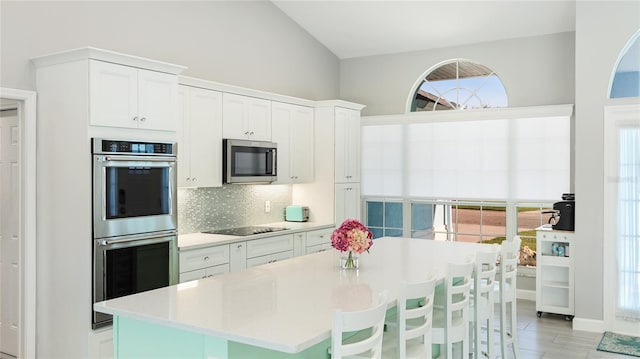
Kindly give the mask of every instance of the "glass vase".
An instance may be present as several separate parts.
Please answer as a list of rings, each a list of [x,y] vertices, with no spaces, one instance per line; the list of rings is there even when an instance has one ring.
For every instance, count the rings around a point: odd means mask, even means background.
[[[354,253],[351,251],[348,252],[341,255],[340,263],[342,269],[358,269],[359,267],[359,257],[357,253]]]

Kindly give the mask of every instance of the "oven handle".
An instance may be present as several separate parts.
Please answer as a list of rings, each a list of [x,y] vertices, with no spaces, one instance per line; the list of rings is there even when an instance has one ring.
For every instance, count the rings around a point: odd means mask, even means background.
[[[101,162],[112,161],[129,161],[150,162],[176,162],[176,157],[154,156],[99,156],[97,160]]]
[[[137,235],[133,236],[129,235],[124,238],[116,239],[119,237],[115,237],[115,239],[105,239],[99,240],[99,245],[105,246],[114,244],[131,242],[143,240],[148,240],[152,239],[168,237],[177,235],[176,231],[166,231],[162,232],[157,232],[151,235],[147,234]]]

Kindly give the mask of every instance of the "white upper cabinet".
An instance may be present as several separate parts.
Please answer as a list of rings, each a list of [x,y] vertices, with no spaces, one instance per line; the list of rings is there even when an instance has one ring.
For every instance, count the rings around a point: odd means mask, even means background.
[[[335,107],[335,183],[349,183],[360,182],[360,111],[338,107]]]
[[[179,86],[178,96],[179,110],[178,145],[178,187],[222,187],[222,96],[221,92],[186,86]]]
[[[177,75],[170,74],[94,60],[90,60],[89,94],[90,104],[90,125],[158,130],[175,131],[176,125]]]
[[[272,106],[272,141],[278,144],[278,154],[277,161],[278,179],[276,184],[299,183],[312,182],[314,177],[314,113],[313,108],[273,101]]]
[[[263,99],[229,93],[223,93],[223,137],[226,138],[271,141],[271,101]]]

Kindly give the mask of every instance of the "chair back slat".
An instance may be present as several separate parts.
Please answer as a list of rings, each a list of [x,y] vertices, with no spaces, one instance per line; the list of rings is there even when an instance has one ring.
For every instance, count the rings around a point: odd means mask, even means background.
[[[336,310],[333,322],[331,356],[335,359],[340,359],[346,356],[365,353],[369,353],[372,359],[377,359],[381,357],[384,323],[387,306],[387,299],[388,293],[385,291],[379,294],[378,299],[375,306],[361,311],[345,312],[341,310]],[[370,335],[356,342],[346,343],[343,342],[343,333],[369,330],[371,331]]]
[[[406,341],[422,337],[428,354],[430,354],[431,333],[433,316],[433,304],[435,293],[436,279],[432,277],[426,281],[414,283],[403,282],[400,289],[397,307],[398,329],[398,358],[406,358]],[[407,301],[412,302],[415,307],[407,308]],[[412,325],[408,330],[407,321],[412,319]],[[419,305],[414,304],[419,302]]]

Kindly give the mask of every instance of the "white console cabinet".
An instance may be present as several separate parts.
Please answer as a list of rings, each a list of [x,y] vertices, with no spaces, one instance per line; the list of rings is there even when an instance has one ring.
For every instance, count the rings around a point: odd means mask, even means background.
[[[91,125],[129,128],[138,128],[156,130],[176,131],[176,107],[178,79],[176,75],[153,71],[95,60],[90,60],[89,69],[90,121]]]
[[[545,312],[565,315],[567,320],[571,320],[574,315],[574,263],[572,253],[574,238],[574,232],[553,230],[545,228],[538,228],[536,237],[537,241],[536,293],[536,307],[538,318]]]

